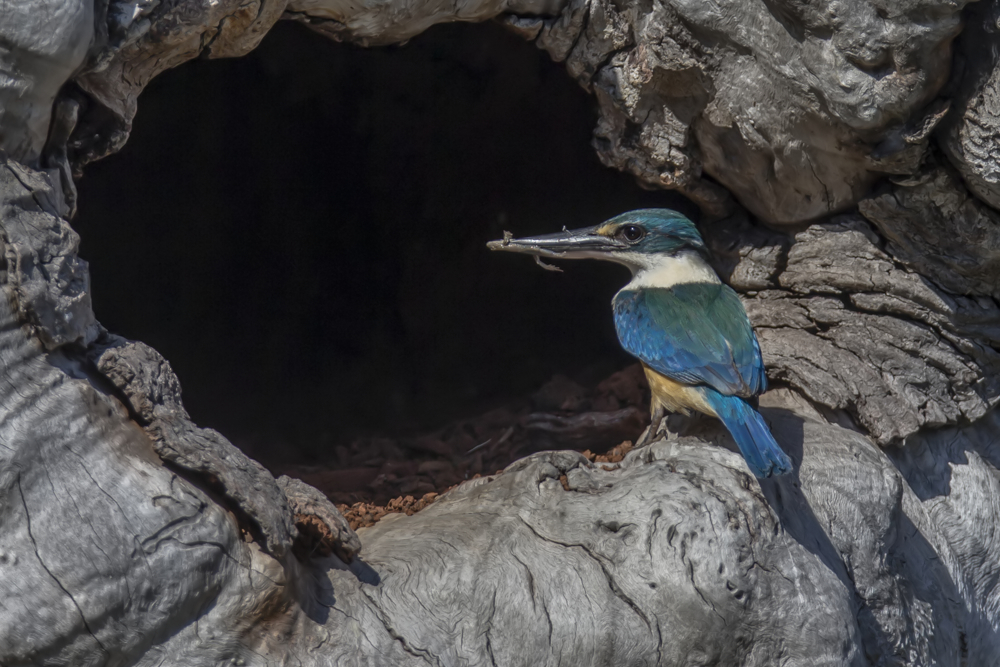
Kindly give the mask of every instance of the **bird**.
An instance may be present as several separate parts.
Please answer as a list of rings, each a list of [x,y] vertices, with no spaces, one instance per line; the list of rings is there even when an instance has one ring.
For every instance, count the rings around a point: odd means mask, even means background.
[[[732,288],[723,283],[709,263],[709,251],[693,221],[672,209],[643,209],[626,212],[595,226],[518,239],[506,231],[503,239],[488,242],[488,249],[531,254],[541,264],[541,257],[564,259],[598,259],[622,264],[631,270],[633,279],[612,298],[615,328],[622,348],[640,361],[651,389],[651,424],[639,446],[652,442],[667,411],[687,415],[696,411],[719,419],[733,437],[750,471],[760,479],[789,473],[793,466],[756,408],[757,397],[768,388],[761,349],[742,302]]]

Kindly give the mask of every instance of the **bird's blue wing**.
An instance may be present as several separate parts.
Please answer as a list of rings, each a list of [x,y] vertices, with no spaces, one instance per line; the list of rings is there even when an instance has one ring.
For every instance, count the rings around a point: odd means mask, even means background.
[[[621,345],[630,353],[658,372],[679,382],[694,385],[708,385],[723,394],[747,397],[754,396],[766,390],[766,379],[759,346],[743,306],[735,292],[726,285],[707,283],[688,283],[666,288],[648,288],[634,291],[622,290],[614,299],[615,323]]]

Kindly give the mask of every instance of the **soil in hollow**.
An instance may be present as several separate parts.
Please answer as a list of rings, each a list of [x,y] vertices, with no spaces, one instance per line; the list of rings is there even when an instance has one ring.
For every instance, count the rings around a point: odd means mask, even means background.
[[[511,463],[531,453],[551,449],[571,449],[580,451],[592,462],[613,464],[621,460],[648,424],[649,391],[640,364],[632,365],[588,387],[562,375],[556,375],[531,395],[469,418],[457,420],[439,429],[408,438],[366,437],[336,448],[334,457],[322,464],[275,466],[272,472],[298,478],[324,492],[335,503],[355,529],[370,526],[389,513],[415,513],[435,501],[439,495],[466,480],[500,472]]]

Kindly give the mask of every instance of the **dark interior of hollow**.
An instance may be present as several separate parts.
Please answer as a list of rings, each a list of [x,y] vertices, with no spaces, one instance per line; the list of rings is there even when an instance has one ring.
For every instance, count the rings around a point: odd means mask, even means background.
[[[257,50],[242,59],[191,62],[157,77],[142,95],[130,140],[121,152],[86,168],[75,226],[82,236],[82,255],[90,262],[96,313],[108,330],[153,345],[171,362],[182,382],[186,406],[197,423],[217,429],[264,463],[323,460],[331,448],[360,434],[417,432],[532,391],[556,372],[590,383],[631,362],[617,345],[608,302],[628,276],[624,268],[597,262],[563,263],[564,274],[542,271],[526,257],[488,252],[484,243],[509,229],[518,235],[592,224],[634,207],[667,206],[693,213],[689,204],[672,193],[643,191],[631,177],[601,166],[589,142],[597,117],[595,100],[544,53],[494,24],[438,26],[401,47],[366,49],[335,43],[292,23],[277,25]]]

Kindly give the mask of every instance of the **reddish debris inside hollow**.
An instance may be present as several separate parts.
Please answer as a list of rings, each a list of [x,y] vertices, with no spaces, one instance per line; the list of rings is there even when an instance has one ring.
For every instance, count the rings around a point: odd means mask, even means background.
[[[354,529],[370,526],[389,513],[414,514],[435,501],[441,494],[464,481],[500,471],[518,459],[538,451],[561,449],[577,450],[594,463],[613,464],[621,461],[648,423],[648,388],[640,365],[636,364],[616,373],[589,389],[563,376],[555,376],[529,398],[517,400],[473,418],[460,420],[433,432],[405,438],[365,438],[335,449],[336,458],[322,466],[286,466],[273,472],[299,478],[326,494],[337,506]]]

